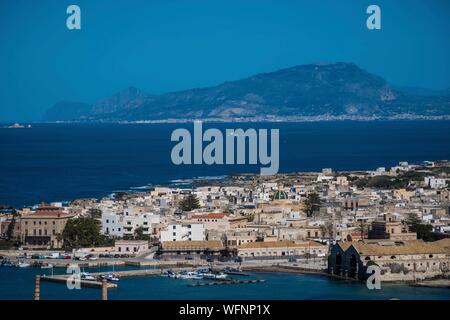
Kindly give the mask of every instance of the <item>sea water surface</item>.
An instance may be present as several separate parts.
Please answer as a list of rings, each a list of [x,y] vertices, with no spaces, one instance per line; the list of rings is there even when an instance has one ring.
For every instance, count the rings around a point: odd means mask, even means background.
[[[236,173],[259,172],[261,165],[174,165],[171,161],[171,149],[176,143],[170,140],[172,131],[178,128],[194,129],[192,123],[172,124],[34,124],[32,128],[16,129],[0,128],[0,203],[18,206],[31,205],[44,201],[65,201],[83,197],[101,197],[117,191],[154,184],[166,184],[173,180],[205,176],[219,176]],[[282,123],[203,123],[204,130],[213,127],[221,130],[243,128],[276,128],[280,130],[280,172],[317,171],[329,166],[336,170],[358,170],[395,165],[400,161],[416,162],[425,160],[450,159],[450,121],[388,121],[366,122],[343,121],[338,122]]]
[[[220,299],[229,300],[233,299],[240,300],[329,300],[386,300],[390,299],[413,300],[419,299],[424,300],[450,300],[450,289],[412,287],[404,284],[382,284],[380,290],[368,290],[364,283],[331,279],[326,276],[283,273],[252,273],[246,278],[257,279],[264,279],[266,282],[247,284],[203,286],[190,286],[199,280],[190,280],[174,279],[158,276],[123,278],[118,282],[118,288],[108,290],[108,299],[133,300],[181,300],[186,299],[213,300]],[[33,300],[35,276],[44,274],[51,275],[51,271],[47,269],[32,268],[0,267],[0,300]],[[41,281],[41,300],[67,300],[79,299],[86,300],[90,299],[99,300],[101,296],[101,290],[97,288],[85,288],[69,290],[65,284]],[[86,268],[85,271],[93,272],[104,271],[111,271],[111,267],[103,268]],[[55,268],[54,273],[64,273],[65,269]],[[118,267],[114,270],[130,269],[127,267]]]

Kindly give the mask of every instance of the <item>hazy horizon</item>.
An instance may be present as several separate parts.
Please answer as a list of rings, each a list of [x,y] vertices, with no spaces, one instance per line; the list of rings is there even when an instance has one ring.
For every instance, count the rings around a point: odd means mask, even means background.
[[[381,76],[393,87],[414,87],[432,90],[446,90],[450,88],[450,45],[448,41],[450,2],[443,0],[401,2],[397,1],[376,1],[382,10],[382,30],[369,30],[365,27],[367,2],[362,0],[340,3],[331,0],[290,2],[254,1],[196,1],[192,2],[136,1],[131,4],[123,0],[111,2],[103,0],[60,2],[45,0],[33,5],[31,1],[15,1],[8,0],[0,2],[0,67],[3,71],[0,76],[0,122],[27,121],[39,121],[46,110],[58,101],[71,101],[92,103],[131,86],[150,94],[158,94],[194,88],[212,86],[262,73],[300,65],[323,62],[352,62],[371,73]],[[82,13],[82,30],[71,30],[66,29],[66,9],[69,4],[79,5]]]

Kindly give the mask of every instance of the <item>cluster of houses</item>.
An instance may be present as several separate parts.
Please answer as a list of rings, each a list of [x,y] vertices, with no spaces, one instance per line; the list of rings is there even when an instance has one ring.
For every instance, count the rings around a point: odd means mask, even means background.
[[[211,257],[223,255],[225,251],[244,260],[300,258],[305,256],[327,259],[329,272],[340,276],[364,278],[367,266],[374,263],[381,265],[385,279],[406,279],[433,276],[447,272],[449,266],[450,244],[447,238],[450,234],[449,197],[449,162],[441,161],[413,165],[403,162],[392,168],[379,168],[374,171],[336,173],[329,169],[324,169],[320,172],[289,174],[267,177],[246,175],[231,178],[227,182],[215,181],[209,185],[192,188],[166,187],[157,187],[147,192],[131,193],[124,196],[113,198],[75,200],[67,204],[57,203],[22,209],[14,220],[13,236],[25,247],[38,247],[59,248],[63,245],[61,235],[67,221],[75,217],[88,216],[97,211],[103,234],[117,240],[126,251],[126,240],[136,242],[127,250],[132,252],[143,251],[139,247],[139,237],[146,237],[151,244],[158,244],[160,255],[167,258],[189,256]],[[411,179],[408,185],[401,188],[358,186],[354,181],[382,176],[394,179],[408,173],[421,179]],[[423,224],[430,225],[433,233],[443,239],[428,243],[417,239],[417,234],[408,229],[407,219],[414,214]],[[190,194],[195,194],[199,201],[200,208],[187,212],[180,211],[180,202]],[[4,213],[0,219],[1,233],[4,237],[13,217]],[[311,210],[308,206],[310,194],[316,194],[321,202]]]

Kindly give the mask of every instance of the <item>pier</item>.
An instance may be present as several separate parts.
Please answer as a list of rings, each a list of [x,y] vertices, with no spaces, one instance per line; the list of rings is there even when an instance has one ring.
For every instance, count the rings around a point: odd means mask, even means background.
[[[54,282],[66,284],[69,277],[70,276],[66,276],[56,275],[54,276],[41,276],[40,279],[41,281]],[[103,282],[101,281],[97,281],[79,279],[81,287],[102,288],[103,284]],[[107,284],[106,282],[106,288],[117,288],[117,284],[108,282]]]
[[[203,283],[199,282],[192,284],[187,285],[191,287],[203,286],[222,285],[242,284],[261,283],[267,281],[264,279],[253,279],[249,280],[235,280],[215,281]]]

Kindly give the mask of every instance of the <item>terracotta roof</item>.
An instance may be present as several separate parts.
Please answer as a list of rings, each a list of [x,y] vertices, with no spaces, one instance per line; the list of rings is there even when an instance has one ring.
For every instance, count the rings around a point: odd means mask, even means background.
[[[58,210],[61,208],[54,206],[44,203],[41,203],[38,208],[37,210]]]
[[[162,242],[162,246],[163,250],[204,250],[206,249],[221,250],[224,248],[222,242],[218,240],[214,240],[212,241],[166,241]]]
[[[357,250],[360,255],[396,255],[419,254],[429,254],[450,253],[450,243],[447,241],[425,242],[421,240],[412,240],[410,241],[403,241],[402,244],[394,244],[386,242],[372,243],[352,243],[351,245]]]
[[[297,243],[294,241],[289,241],[285,240],[283,241],[275,241],[257,242],[253,242],[241,244],[238,248],[241,249],[252,249],[275,248],[299,248],[323,246],[325,248],[326,246],[316,242],[311,241],[307,242]]]
[[[70,214],[59,210],[58,211],[52,210],[39,210],[34,213],[23,216],[22,215],[22,219],[43,218],[69,218],[75,216],[74,214]]]
[[[227,215],[223,213],[210,213],[208,214],[196,214],[192,215],[191,219],[221,219],[225,217]]]

